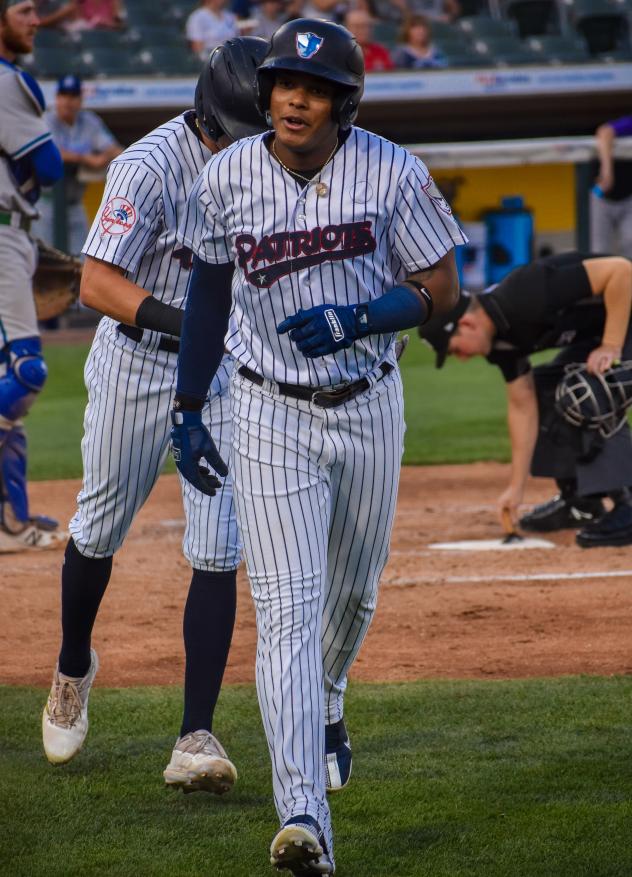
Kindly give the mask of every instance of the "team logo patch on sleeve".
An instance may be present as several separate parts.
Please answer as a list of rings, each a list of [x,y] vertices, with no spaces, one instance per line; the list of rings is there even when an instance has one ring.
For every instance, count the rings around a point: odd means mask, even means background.
[[[103,232],[112,235],[123,235],[130,231],[134,225],[137,217],[135,209],[131,203],[126,199],[122,197],[115,197],[108,202],[104,208],[101,215],[100,222]]]
[[[296,36],[296,44],[297,54],[304,59],[311,59],[320,49],[325,39],[310,32],[306,33],[298,33]]]
[[[441,193],[439,189],[431,176],[429,176],[427,183],[423,185],[423,189],[426,194],[432,201],[436,207],[448,215],[452,215],[452,209]]]

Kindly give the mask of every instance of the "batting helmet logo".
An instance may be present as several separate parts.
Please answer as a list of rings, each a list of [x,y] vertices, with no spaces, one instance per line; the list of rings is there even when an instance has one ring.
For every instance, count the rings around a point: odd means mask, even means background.
[[[297,33],[296,38],[296,50],[299,57],[309,61],[320,49],[324,42],[324,38],[318,36],[311,32],[305,33]]]

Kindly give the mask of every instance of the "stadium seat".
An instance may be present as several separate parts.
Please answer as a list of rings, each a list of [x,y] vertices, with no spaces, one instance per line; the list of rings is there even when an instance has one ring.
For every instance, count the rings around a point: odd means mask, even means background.
[[[560,33],[560,18],[558,8],[555,0],[506,0],[502,12],[509,18],[515,21],[521,38],[551,33]]]
[[[585,39],[592,56],[615,52],[629,46],[629,26],[626,9],[611,0],[575,0],[570,12],[571,20],[575,28]]]
[[[97,47],[81,52],[81,59],[91,70],[92,75],[96,77],[109,77],[116,78],[133,74],[135,70],[132,53],[120,47],[114,48]]]
[[[490,6],[487,0],[460,0],[460,19],[464,17],[484,16],[488,16],[490,12]]]
[[[103,29],[84,30],[77,34],[77,39],[80,44],[82,50],[90,50],[94,48],[119,48],[125,40],[126,36],[125,32]]]
[[[41,47],[36,46],[33,61],[31,68],[36,76],[54,78],[71,73],[79,75],[83,75],[79,68],[85,67],[81,59],[78,59],[75,52],[69,53],[68,48],[57,47],[53,48]]]
[[[441,51],[446,60],[448,68],[463,68],[487,66],[488,62],[483,56],[477,53],[472,49],[465,48],[461,49],[452,47],[445,48],[441,45]]]
[[[397,23],[388,21],[376,21],[373,28],[373,38],[375,42],[380,43],[390,49],[396,46],[399,40],[399,36],[401,28]]]
[[[460,19],[456,23],[459,29],[473,39],[484,39],[493,37],[514,36],[517,31],[515,23],[510,21],[494,19],[488,16],[473,16]]]
[[[585,43],[578,38],[556,35],[543,35],[527,40],[529,47],[541,57],[543,63],[557,64],[568,63],[579,63],[591,60]]]
[[[178,31],[174,32],[174,26],[168,26],[164,25],[144,25],[135,29],[135,33],[138,37],[143,47],[166,46],[171,46],[175,44],[186,47],[186,38],[183,32]]]
[[[539,59],[536,53],[528,46],[515,37],[507,36],[490,36],[474,40],[474,49],[486,60],[496,66],[507,66],[538,63]]]
[[[39,28],[36,34],[35,41],[35,45],[37,49],[54,48],[64,48],[68,50],[72,43],[67,34],[64,32],[55,28]]]
[[[187,49],[179,46],[170,47],[159,46],[155,47],[144,47],[136,59],[137,72],[146,75],[184,76],[199,75],[201,64],[199,59]]]

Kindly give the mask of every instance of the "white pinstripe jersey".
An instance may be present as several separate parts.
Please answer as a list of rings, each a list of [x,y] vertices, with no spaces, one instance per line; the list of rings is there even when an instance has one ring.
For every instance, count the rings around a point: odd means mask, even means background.
[[[339,352],[318,359],[305,359],[287,335],[277,336],[276,327],[287,315],[322,304],[355,304],[379,297],[409,274],[434,264],[455,245],[467,242],[423,163],[399,146],[362,129],[352,128],[349,136],[320,174],[304,188],[271,156],[264,141],[270,133],[239,141],[210,161],[192,189],[184,222],[178,228],[178,238],[204,261],[217,264],[234,260],[233,303],[226,348],[239,363],[274,381],[323,387],[360,378],[387,358],[393,361],[393,335],[372,335]],[[326,191],[319,196],[315,182],[325,183]]]
[[[132,282],[149,291],[158,299],[168,304],[183,308],[191,263],[191,253],[177,244],[176,230],[185,213],[187,196],[196,178],[212,154],[199,139],[187,123],[185,113],[169,121],[126,149],[110,166],[103,198],[83,249],[85,254],[124,269]]]

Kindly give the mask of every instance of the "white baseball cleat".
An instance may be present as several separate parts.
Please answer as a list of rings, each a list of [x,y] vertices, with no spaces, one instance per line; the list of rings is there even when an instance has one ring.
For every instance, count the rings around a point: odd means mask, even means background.
[[[54,549],[66,545],[70,534],[66,531],[45,529],[34,519],[20,532],[12,533],[0,525],[0,554],[23,552],[33,550],[41,550]]]
[[[317,877],[317,875],[334,875],[334,865],[328,853],[322,832],[315,820],[308,816],[303,816],[285,824],[273,839],[270,849],[270,862],[277,870],[288,870],[294,875],[305,875],[305,877]]]
[[[57,666],[54,675],[53,682],[47,703],[43,711],[42,724],[43,745],[47,759],[53,764],[62,764],[71,760],[81,748],[88,732],[88,701],[90,690],[99,666],[97,653],[91,648],[91,663],[88,673],[82,677],[70,677],[60,673]]]
[[[166,785],[176,789],[182,788],[183,792],[205,791],[220,795],[230,791],[238,778],[237,771],[218,740],[208,730],[198,730],[187,734],[177,740],[172,753],[171,760],[163,774]]]

